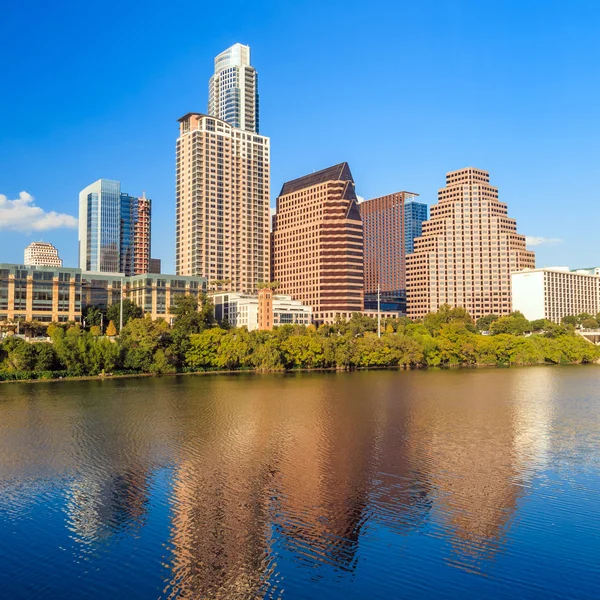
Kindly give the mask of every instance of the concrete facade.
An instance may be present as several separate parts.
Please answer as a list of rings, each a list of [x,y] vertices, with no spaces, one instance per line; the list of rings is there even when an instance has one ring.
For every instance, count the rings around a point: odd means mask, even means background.
[[[232,290],[244,293],[255,293],[258,282],[269,280],[269,222],[270,208],[269,187],[270,143],[268,138],[236,129],[224,121],[198,113],[189,113],[180,119],[180,136],[177,142],[176,213],[176,273],[180,275],[205,277],[209,282],[228,280]]]
[[[407,239],[407,234],[412,231],[420,233],[422,221],[426,219],[427,205],[414,202],[414,198],[419,195],[409,192],[402,191],[362,202],[359,206],[364,228],[364,282],[365,306],[372,309],[376,308],[378,286],[380,287],[382,306],[402,312],[406,312],[406,280],[405,276],[407,241],[411,249],[415,238]],[[423,218],[418,224],[412,222],[416,214],[422,214]],[[409,209],[419,208],[423,210],[406,210],[407,206]]]
[[[489,173],[471,167],[446,174],[446,186],[438,191],[438,203],[430,208],[430,219],[424,223],[422,235],[416,239],[414,253],[407,255],[407,313],[410,318],[420,318],[446,304],[465,308],[474,319],[489,314],[506,315],[512,311],[511,287],[511,273],[535,266],[535,254],[526,249],[525,237],[517,233],[516,221],[508,217],[507,205],[498,200],[498,189],[489,184]]]
[[[523,313],[528,320],[547,319],[560,324],[564,316],[574,316],[585,313],[595,316],[600,312],[600,275],[590,273],[583,271],[571,271],[566,267],[549,267],[512,273],[512,309]]]
[[[281,292],[299,300],[304,304],[311,306],[316,323],[332,322],[338,314],[350,314],[363,311],[363,227],[354,187],[354,182],[347,163],[343,163],[292,181],[285,183],[277,199],[276,213],[273,219],[272,250],[272,280],[279,282]]]
[[[258,330],[270,330],[280,325],[291,324],[308,325],[312,323],[312,309],[288,295],[275,294],[270,290],[259,290],[259,295],[254,295],[225,292],[214,294],[212,296],[215,309],[215,318],[219,321],[227,321],[232,327],[246,327],[249,331]]]
[[[174,317],[172,310],[175,298],[179,295],[193,295],[197,297],[206,290],[206,280],[202,278],[167,275],[143,275],[127,277],[120,273],[103,273],[83,272],[79,269],[46,267],[9,264],[0,264],[0,321],[24,320],[29,321],[54,322],[81,321],[82,311],[89,306],[96,306],[103,309],[120,302],[121,293],[139,306],[154,319],[161,318],[171,322]]]
[[[51,244],[46,242],[33,242],[25,248],[24,255],[24,264],[30,266],[38,266],[59,267],[63,267],[63,261],[59,256],[57,248]]]

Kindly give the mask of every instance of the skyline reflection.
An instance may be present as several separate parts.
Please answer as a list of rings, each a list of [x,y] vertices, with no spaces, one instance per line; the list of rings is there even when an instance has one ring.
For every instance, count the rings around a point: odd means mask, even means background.
[[[500,371],[405,373],[393,372],[187,378],[72,383],[67,386],[5,386],[0,401],[0,523],[21,523],[50,497],[61,509],[63,525],[81,555],[92,561],[99,547],[116,547],[125,540],[142,538],[158,517],[165,525],[158,571],[163,582],[157,596],[164,598],[220,598],[288,597],[291,573],[309,569],[313,581],[357,576],[373,543],[384,541],[400,558],[418,535],[450,568],[469,573],[482,573],[505,552],[516,517],[530,495],[534,479],[552,464],[554,449],[567,445],[568,427],[554,396],[567,385],[549,368]],[[592,441],[598,439],[585,404],[574,413]],[[57,399],[62,390],[69,390],[69,396]]]

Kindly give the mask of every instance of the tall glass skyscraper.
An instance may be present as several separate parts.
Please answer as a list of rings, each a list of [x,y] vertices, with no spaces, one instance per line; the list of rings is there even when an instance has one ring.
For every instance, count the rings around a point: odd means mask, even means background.
[[[427,220],[428,214],[428,209],[427,204],[421,203],[414,200],[407,200],[404,204],[404,251],[406,256],[414,251],[414,239],[422,235],[422,228],[423,222]]]
[[[215,72],[209,81],[209,91],[208,114],[225,121],[237,129],[259,133],[259,111],[258,78],[256,71],[250,64],[250,46],[236,43],[216,57],[214,63]]]
[[[147,260],[142,262],[146,267],[146,273],[150,254],[150,241],[149,199],[134,197],[120,191],[120,182],[101,178],[81,191],[79,197],[79,266],[83,271],[118,273],[129,275],[139,274],[136,270],[136,257],[147,254]],[[144,216],[142,224],[144,231],[140,235],[140,213]]]

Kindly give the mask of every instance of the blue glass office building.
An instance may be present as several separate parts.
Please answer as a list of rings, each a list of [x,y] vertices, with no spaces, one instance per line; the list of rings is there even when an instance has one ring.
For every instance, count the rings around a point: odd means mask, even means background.
[[[428,219],[428,208],[426,204],[411,200],[407,200],[404,205],[404,252],[405,256],[414,251],[414,239],[422,235],[422,223]]]
[[[120,189],[120,182],[101,178],[80,192],[79,201],[79,268],[84,271],[95,272],[134,274],[134,244],[135,240],[134,231],[137,218],[138,198],[122,193]]]

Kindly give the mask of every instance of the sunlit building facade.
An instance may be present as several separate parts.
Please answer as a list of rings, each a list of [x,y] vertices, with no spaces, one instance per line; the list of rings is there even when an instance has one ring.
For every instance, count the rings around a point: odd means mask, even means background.
[[[235,128],[254,133],[259,133],[259,110],[258,79],[256,70],[250,65],[250,47],[237,43],[232,46],[217,56],[214,62],[214,73],[209,82],[208,114],[227,122]]]
[[[512,311],[511,286],[511,272],[535,267],[535,254],[526,248],[525,236],[518,234],[516,221],[508,216],[507,205],[499,201],[497,188],[489,184],[489,172],[469,167],[461,170],[447,173],[446,186],[438,191],[438,203],[431,207],[429,220],[423,223],[423,234],[414,241],[414,252],[407,256],[407,311],[410,318],[421,318],[445,304],[465,308],[474,319],[488,314],[507,315]]]
[[[346,319],[363,310],[363,226],[355,191],[355,185],[348,164],[344,162],[284,184],[277,199],[276,213],[273,219],[272,252],[272,280],[279,282],[281,293],[289,295],[312,308],[316,323],[334,322],[338,317]]]
[[[59,267],[63,267],[63,261],[59,256],[57,248],[51,244],[46,242],[33,242],[24,250],[24,264],[30,266],[38,266]]]
[[[231,290],[242,293],[255,293],[259,282],[269,280],[269,229],[270,207],[269,187],[270,143],[269,138],[237,129],[225,121],[198,113],[189,113],[180,119],[180,136],[177,143],[176,208],[176,273],[180,275],[205,277],[209,281],[227,281]]]
[[[287,324],[308,325],[312,324],[312,309],[298,300],[294,300],[290,295],[275,294],[270,290],[260,289],[257,295],[241,294],[225,292],[214,294],[212,298],[214,306],[215,319],[219,322],[225,322],[234,327],[246,327],[249,331],[258,330],[271,330],[275,327]]]
[[[144,196],[140,198],[121,192],[119,181],[100,179],[81,191],[79,197],[79,268],[85,271],[97,272],[122,273],[129,276],[148,271],[150,254],[151,201]]]
[[[80,321],[82,305],[82,278],[80,270],[71,268],[8,264],[0,264],[0,321],[12,322],[19,320],[27,321],[56,322]]]
[[[427,219],[427,205],[414,201],[418,194],[403,191],[364,201],[359,204],[364,230],[364,260],[365,308],[375,310],[378,306],[378,288],[379,290],[382,310],[390,310],[406,312],[406,292],[405,261],[407,252],[412,251],[415,236],[420,235],[423,221]]]
[[[595,316],[600,312],[600,274],[594,274],[592,270],[571,271],[566,267],[548,267],[537,269],[529,269],[512,273],[512,306],[513,310],[522,312],[528,320],[546,319],[560,323],[564,317],[579,315],[585,313]]]

